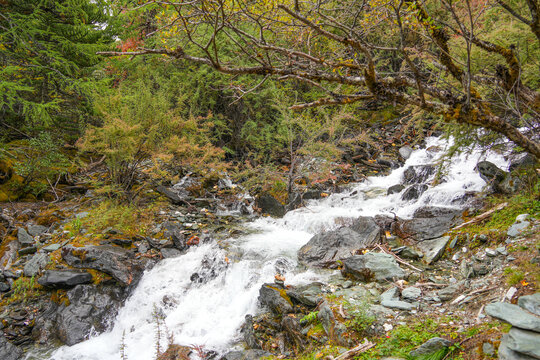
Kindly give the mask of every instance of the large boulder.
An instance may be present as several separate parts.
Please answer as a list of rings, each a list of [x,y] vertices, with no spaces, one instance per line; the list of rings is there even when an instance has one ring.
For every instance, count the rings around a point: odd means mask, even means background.
[[[480,177],[488,184],[495,185],[495,186],[502,182],[506,178],[507,173],[499,168],[491,162],[487,161],[481,161],[476,165],[476,169],[479,173]]]
[[[527,355],[522,354],[513,350],[508,347],[508,334],[504,334],[501,340],[498,350],[498,359],[501,360],[534,360],[536,359],[532,357]]]
[[[23,358],[23,352],[21,349],[14,345],[9,342],[4,336],[2,332],[0,332],[0,359],[5,360],[18,360]]]
[[[38,283],[44,287],[57,288],[70,288],[82,284],[86,284],[92,282],[92,275],[86,271],[70,270],[48,270],[44,272],[43,276],[38,279]]]
[[[366,217],[361,217],[354,222],[350,227],[343,227],[336,230],[314,235],[298,252],[298,258],[301,263],[311,266],[318,267],[335,267],[336,261],[351,256],[354,251],[368,247],[374,244],[379,240],[381,231],[379,227],[372,218]]]
[[[382,282],[387,281],[392,281],[396,279],[403,279],[405,275],[404,271],[399,267],[395,259],[392,255],[380,253],[368,253],[364,255],[358,255],[347,258],[343,260],[343,267],[341,271],[345,277],[350,277],[365,282],[375,281]]]
[[[446,217],[450,217],[453,219],[459,219],[464,211],[456,208],[448,207],[437,206],[427,205],[416,209],[413,214],[413,218],[429,218],[442,217],[440,216]]]
[[[416,218],[395,222],[393,225],[393,231],[402,238],[407,238],[411,237],[418,241],[433,239],[440,237],[450,230],[450,228],[460,222],[462,220],[455,219],[451,216],[436,216],[438,217],[422,218]]]
[[[263,284],[259,292],[259,302],[263,305],[268,307],[274,314],[281,315],[293,312],[293,304],[290,297],[287,295],[287,291],[282,285],[276,284],[270,284],[266,283],[268,284]]]
[[[431,165],[414,165],[416,166],[411,166],[406,169],[403,174],[401,179],[403,184],[409,185],[414,184],[425,183],[435,172],[435,168]]]
[[[268,214],[275,217],[283,217],[285,213],[285,206],[282,204],[275,198],[269,194],[263,192],[256,200],[256,206],[261,209],[261,213]]]
[[[323,298],[323,288],[324,284],[319,282],[315,282],[310,284],[302,285],[287,289],[286,293],[294,302],[302,304],[309,307],[315,307]]]
[[[116,315],[119,308],[125,296],[125,292],[122,288],[110,286],[97,287],[89,285],[79,285],[67,292],[69,302],[68,306],[63,305],[58,311],[56,321],[57,335],[59,339],[67,345],[71,346],[87,339],[91,332],[95,331],[99,333],[108,330],[109,320]]]
[[[426,190],[427,192],[428,186],[425,184],[415,184],[410,186],[405,190],[401,196],[401,199],[405,201],[414,200],[418,199]]]
[[[62,257],[69,265],[78,268],[86,268],[98,270],[110,275],[121,284],[125,286],[136,283],[139,279],[144,269],[142,263],[135,258],[134,253],[129,250],[113,246],[93,246],[79,247],[67,246],[62,249]]]

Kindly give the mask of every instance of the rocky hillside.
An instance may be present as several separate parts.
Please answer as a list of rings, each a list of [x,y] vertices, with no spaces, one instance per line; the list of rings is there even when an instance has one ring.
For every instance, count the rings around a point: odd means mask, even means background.
[[[509,174],[488,162],[480,162],[476,167],[487,184],[482,194],[470,193],[455,201],[453,207],[421,206],[410,219],[384,216],[360,217],[335,229],[318,233],[298,251],[298,260],[302,267],[333,271],[328,280],[294,287],[278,272],[273,283],[263,284],[259,293],[260,313],[246,316],[237,347],[224,355],[201,347],[171,346],[159,359],[183,359],[193,350],[200,358],[253,359],[264,357],[320,359],[438,358],[484,358],[519,359],[540,358],[540,299],[537,292],[540,285],[540,224],[537,179],[531,185],[530,158],[519,155],[512,160]],[[207,183],[203,177],[189,176],[173,186],[158,186],[140,207],[118,206],[88,190],[85,195],[57,204],[33,203],[14,203],[3,206],[0,289],[2,293],[1,314],[0,359],[20,359],[25,351],[51,349],[63,344],[74,345],[88,338],[90,333],[106,331],[125,300],[136,286],[144,270],[152,267],[162,259],[180,256],[190,248],[207,243],[217,243],[227,249],[226,238],[246,232],[245,222],[260,216],[257,211],[280,216],[314,198],[322,198],[340,186],[306,189],[297,195],[298,201],[285,205],[267,193],[253,199],[224,177]],[[433,184],[426,182],[437,171],[434,166],[407,167],[400,182],[383,192],[397,193],[403,201],[414,201]],[[232,253],[229,259],[207,259],[205,267],[190,275],[193,284],[208,282],[226,269],[235,258]],[[401,148],[399,154],[403,160],[411,154],[408,148]]]

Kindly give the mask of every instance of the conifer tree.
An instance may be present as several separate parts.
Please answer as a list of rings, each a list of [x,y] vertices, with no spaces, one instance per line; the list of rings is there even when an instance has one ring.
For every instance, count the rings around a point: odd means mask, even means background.
[[[112,33],[111,10],[104,0],[1,0],[0,5],[0,128],[4,138],[10,139],[24,137],[33,137],[47,129],[54,129],[56,134],[77,134],[81,124],[90,111],[89,96],[90,80],[97,76],[94,66],[101,60],[96,51],[104,49],[113,41]]]

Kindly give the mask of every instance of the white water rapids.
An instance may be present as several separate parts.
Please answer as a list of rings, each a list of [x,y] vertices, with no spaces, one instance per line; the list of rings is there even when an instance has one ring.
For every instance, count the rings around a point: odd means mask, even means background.
[[[86,341],[70,347],[64,345],[47,357],[56,360],[120,360],[123,342],[128,360],[147,360],[155,358],[156,325],[153,313],[156,308],[163,315],[167,328],[174,336],[174,342],[181,345],[198,345],[221,352],[227,351],[238,337],[238,332],[246,314],[254,314],[258,311],[257,298],[261,285],[266,282],[272,282],[278,268],[285,275],[287,284],[307,283],[324,278],[329,272],[317,272],[301,270],[297,266],[296,251],[318,232],[338,227],[342,218],[353,218],[363,215],[389,214],[393,212],[402,217],[410,217],[414,210],[425,204],[448,206],[456,199],[470,191],[480,191],[485,184],[474,169],[478,161],[487,160],[506,170],[507,163],[501,155],[492,153],[482,154],[478,151],[468,155],[462,154],[453,158],[445,176],[446,181],[439,185],[429,188],[419,199],[408,202],[400,200],[401,194],[386,195],[387,188],[400,182],[404,170],[411,165],[433,164],[442,153],[448,142],[435,138],[429,138],[426,147],[440,147],[441,151],[416,150],[402,167],[383,177],[372,177],[351,187],[349,191],[329,196],[323,199],[309,202],[306,207],[287,213],[283,219],[261,218],[248,225],[257,231],[249,235],[228,239],[226,250],[215,244],[206,244],[192,248],[185,254],[176,258],[163,260],[153,268],[146,272],[138,285],[119,312],[110,331],[90,338]],[[201,284],[192,283],[189,276],[199,270],[206,259],[215,259],[223,264],[226,256],[233,258],[227,266],[223,266],[216,278]],[[166,340],[164,335],[162,341],[164,347]]]

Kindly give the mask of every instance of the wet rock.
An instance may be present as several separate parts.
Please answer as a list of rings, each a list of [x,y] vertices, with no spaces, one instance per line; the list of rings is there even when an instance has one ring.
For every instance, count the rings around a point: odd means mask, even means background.
[[[413,237],[416,241],[421,241],[433,239],[440,237],[450,230],[457,222],[453,217],[447,216],[437,216],[439,217],[425,218],[415,218],[408,220],[402,220],[393,224],[393,232],[403,238]]]
[[[188,196],[181,195],[177,192],[175,191],[171,188],[164,186],[160,185],[156,187],[156,191],[161,194],[168,198],[173,204],[182,205],[180,204],[185,204],[187,197]]]
[[[68,270],[48,270],[44,272],[43,276],[38,279],[38,283],[44,287],[59,288],[70,288],[80,284],[86,284],[92,282],[92,275],[86,271]]]
[[[498,350],[498,359],[501,360],[533,360],[536,359],[530,356],[519,353],[513,350],[508,347],[508,334],[504,334],[501,340]]]
[[[427,357],[445,349],[452,345],[451,341],[439,337],[435,337],[430,339],[418,348],[410,352],[409,355],[414,358],[422,357],[423,358],[427,358]]]
[[[309,307],[314,307],[322,300],[323,288],[324,284],[318,282],[305,285],[297,286],[291,289],[287,289],[286,293],[292,300],[298,303],[305,305]]]
[[[416,244],[416,246],[424,255],[422,259],[426,264],[431,264],[439,259],[443,254],[447,244],[450,240],[450,236],[445,236],[435,239],[422,241]]]
[[[0,359],[5,360],[19,360],[23,358],[23,351],[19,348],[16,346],[12,344],[7,340],[2,332],[0,332]]]
[[[405,186],[400,184],[396,184],[388,188],[387,193],[387,195],[396,194],[394,193],[399,193],[405,189]]]
[[[129,250],[113,246],[89,246],[76,248],[72,246],[67,246],[62,249],[62,257],[69,265],[78,268],[88,268],[101,271],[110,275],[121,284],[126,286],[138,281],[144,269],[142,263],[135,259],[133,252]]]
[[[28,233],[24,228],[19,227],[17,230],[17,239],[19,243],[21,248],[27,247],[35,245],[35,241],[33,237],[30,235]]]
[[[100,333],[108,329],[108,320],[115,316],[125,296],[125,294],[122,288],[109,286],[97,287],[89,285],[78,285],[67,293],[69,304],[68,306],[63,306],[58,310],[57,321],[57,326],[58,336],[61,341],[70,346],[85,340],[92,330]]]
[[[289,316],[284,316],[281,322],[281,327],[285,333],[288,341],[293,346],[298,349],[303,349],[307,345],[307,341],[302,333],[302,329],[297,319],[293,317]]]
[[[459,209],[447,207],[436,206],[428,205],[419,207],[419,208],[415,210],[413,214],[413,218],[429,218],[448,217],[454,220],[461,217],[463,211]]]
[[[263,350],[251,349],[244,351],[231,351],[225,354],[220,360],[257,360],[266,357],[272,356],[272,354]]]
[[[380,237],[380,229],[373,219],[368,217],[361,217],[354,222],[350,227],[343,227],[336,230],[316,235],[310,239],[308,243],[301,248],[298,252],[298,258],[301,263],[311,266],[320,267],[331,267],[336,265],[336,261],[350,256],[356,250],[365,248],[372,245],[378,241]]]
[[[46,232],[48,229],[47,227],[40,225],[31,225],[27,227],[27,231],[32,237],[38,236]]]
[[[539,359],[540,359],[540,334],[536,332],[526,330],[522,330],[512,326],[508,334],[507,343],[508,348],[516,352]]]
[[[492,185],[496,188],[505,178],[507,173],[499,168],[494,164],[488,161],[480,161],[476,166],[476,170],[479,172],[480,176],[487,184]]]
[[[168,258],[173,258],[182,255],[182,253],[180,250],[173,248],[163,248],[162,250],[161,248],[161,253],[163,257],[163,258],[167,259]]]
[[[540,293],[538,292],[536,293],[531,295],[521,296],[518,300],[518,305],[522,308],[530,312],[539,316],[540,316]]]
[[[281,315],[293,312],[293,304],[290,298],[287,294],[285,288],[276,284],[264,284],[259,291],[259,301],[262,305],[267,306],[273,313]]]
[[[255,336],[253,325],[253,319],[252,315],[246,315],[244,324],[242,325],[241,332],[243,336],[243,339],[249,349],[261,349],[261,345],[260,344],[257,340]]]
[[[405,201],[414,200],[418,199],[428,188],[428,186],[424,184],[416,184],[408,187],[403,193],[401,197],[401,199]]]
[[[23,271],[25,276],[30,277],[37,275],[41,269],[43,269],[47,264],[49,260],[49,256],[47,254],[43,253],[37,253],[26,263],[24,267],[24,271]]]
[[[114,238],[110,240],[113,244],[124,247],[129,247],[132,245],[132,241],[131,239],[121,238]]]
[[[256,206],[261,209],[262,213],[270,215],[276,217],[283,217],[285,213],[285,206],[272,196],[268,194],[264,193],[259,196],[256,200]]]
[[[348,277],[349,276],[364,282],[378,281],[383,282],[387,280],[392,281],[395,279],[403,279],[405,275],[404,271],[399,267],[395,259],[392,255],[379,253],[368,253],[364,255],[358,255],[347,258],[343,260],[343,267],[341,271],[344,277]]]
[[[531,167],[535,166],[537,161],[533,155],[523,152],[525,153],[514,154],[510,160],[510,164],[508,170],[512,172],[512,171],[517,170],[524,168]]]
[[[485,308],[485,312],[489,315],[503,321],[510,323],[513,327],[540,332],[540,317],[529,312],[516,305],[500,302],[488,304]]]
[[[411,147],[407,145],[400,147],[398,151],[399,153],[399,154],[403,160],[407,160],[411,155],[413,151],[412,147]]]
[[[435,172],[435,168],[431,165],[418,165],[414,166],[411,166],[406,169],[403,174],[402,179],[402,183],[407,185],[423,183],[427,181]]]
[[[186,240],[182,232],[182,227],[178,224],[171,222],[166,222],[162,224],[161,228],[164,229],[164,237],[172,241],[175,247],[179,250],[185,250],[187,246],[186,244]]]
[[[511,175],[513,174],[508,174],[503,181],[498,184],[497,186],[499,191],[505,194],[514,194],[520,191],[525,185],[525,183],[517,176]]]
[[[321,199],[322,197],[322,191],[315,189],[310,189],[312,190],[307,190],[306,192],[302,194],[302,200],[312,200]]]

